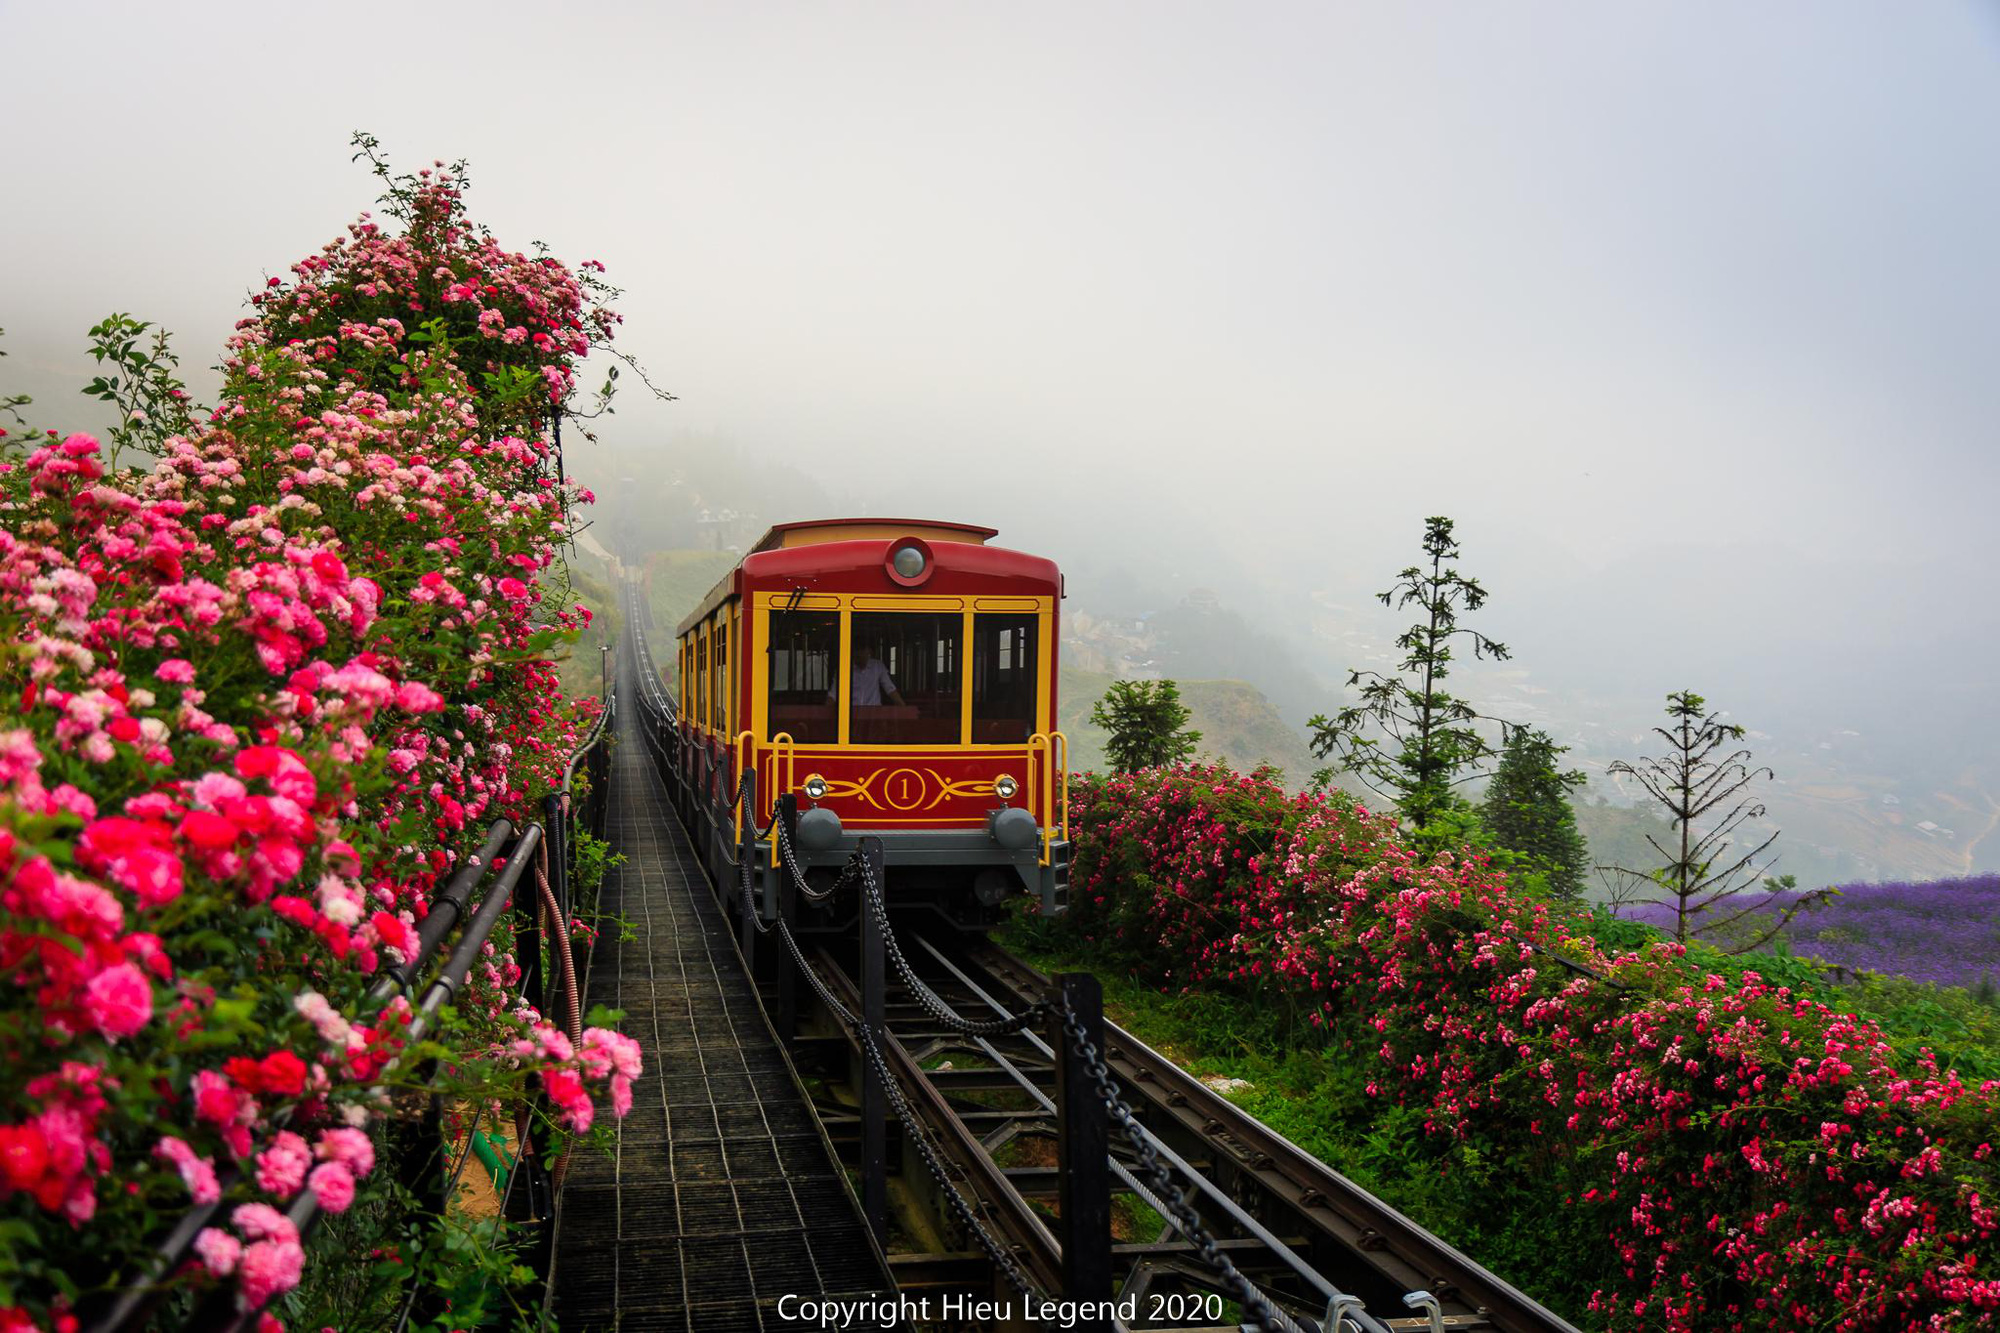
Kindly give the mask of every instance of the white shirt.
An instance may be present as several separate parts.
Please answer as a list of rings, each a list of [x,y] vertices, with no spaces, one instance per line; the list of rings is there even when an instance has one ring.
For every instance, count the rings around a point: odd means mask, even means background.
[[[877,658],[872,658],[865,664],[851,670],[853,704],[857,706],[878,706],[884,703],[886,694],[899,691],[884,662]]]

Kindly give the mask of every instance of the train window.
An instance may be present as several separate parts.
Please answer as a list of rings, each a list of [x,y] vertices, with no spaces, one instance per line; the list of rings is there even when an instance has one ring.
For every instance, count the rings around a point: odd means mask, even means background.
[[[728,731],[728,690],[727,686],[728,634],[726,622],[718,621],[714,635],[714,671],[712,677],[712,696],[711,713],[716,729],[726,735]]]
[[[1037,727],[1037,618],[1033,616],[981,614],[974,618],[972,739],[973,744],[1016,744],[1025,742]]]
[[[799,744],[830,744],[838,742],[838,721],[834,697],[834,665],[839,643],[839,624],[837,612],[773,611],[770,619],[769,736],[787,732]]]
[[[962,740],[963,671],[961,658],[962,614],[894,613],[855,613],[852,617],[853,660],[843,682],[853,687],[849,734],[853,744],[894,745],[959,744]]]
[[[702,631],[697,631],[696,724],[705,728],[709,723],[708,701],[708,635]]]

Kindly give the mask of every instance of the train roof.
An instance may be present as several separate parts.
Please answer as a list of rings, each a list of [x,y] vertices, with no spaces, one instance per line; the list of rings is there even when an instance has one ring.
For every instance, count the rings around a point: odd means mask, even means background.
[[[751,554],[835,541],[881,539],[915,536],[929,541],[984,543],[999,534],[997,529],[971,524],[934,520],[887,518],[836,518],[793,522],[775,525],[766,532],[751,549]]]
[[[881,563],[889,546],[904,538],[917,537],[932,547],[939,584],[931,590],[963,595],[995,582],[1014,585],[1019,592],[1061,595],[1061,574],[1052,560],[986,544],[998,529],[963,523],[882,518],[842,518],[782,524],[773,526],[680,624],[675,633],[685,634],[722,604],[754,585],[812,586],[845,591],[857,590],[851,583]]]

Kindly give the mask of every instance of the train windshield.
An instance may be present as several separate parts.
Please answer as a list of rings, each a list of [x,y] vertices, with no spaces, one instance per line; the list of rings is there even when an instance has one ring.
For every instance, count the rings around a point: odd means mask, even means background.
[[[1037,620],[1036,616],[981,614],[974,617],[972,744],[1021,744],[1036,730],[1037,697],[1036,678]]]
[[[851,618],[851,659],[845,681],[850,696],[849,739],[855,745],[951,745],[961,742],[963,721],[962,614],[856,613]]]
[[[837,613],[810,611],[774,611],[771,616],[770,649],[769,728],[772,739],[783,732],[800,744],[832,744],[839,741],[833,666],[838,653],[839,625]]]

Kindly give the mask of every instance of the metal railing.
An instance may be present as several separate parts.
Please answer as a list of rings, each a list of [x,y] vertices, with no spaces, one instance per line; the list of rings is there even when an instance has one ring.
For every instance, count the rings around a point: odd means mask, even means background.
[[[363,1002],[373,1023],[395,1022],[396,1000],[410,997],[414,1008],[401,1036],[406,1049],[415,1045],[435,1021],[438,1011],[458,993],[492,931],[514,900],[515,888],[542,847],[543,829],[532,824],[517,833],[512,822],[502,818],[489,827],[480,852],[467,858],[434,902],[420,930],[417,954],[400,965],[385,968]],[[100,1310],[86,1311],[89,1333],[119,1333],[144,1326],[173,1288],[168,1283],[188,1259],[196,1236],[224,1211],[228,1184],[223,1199],[189,1210],[160,1244],[142,1276],[109,1296]],[[231,1333],[253,1323],[262,1309],[241,1308],[233,1284],[222,1284],[197,1304],[186,1328]],[[455,946],[426,985],[415,989],[413,979],[426,973],[451,930],[464,913],[470,894],[483,882],[487,887]],[[298,1195],[286,1214],[304,1237],[319,1216],[317,1197],[307,1188]],[[488,882],[489,871],[504,850],[504,868]]]
[[[405,1051],[416,1047],[459,993],[495,929],[510,910],[517,912],[517,954],[523,970],[519,994],[546,1015],[557,998],[564,1002],[571,1040],[582,1037],[572,947],[572,855],[579,829],[603,836],[609,773],[607,739],[615,705],[607,662],[603,710],[565,766],[559,790],[544,799],[545,822],[519,828],[504,817],[489,825],[478,849],[466,856],[429,904],[412,957],[380,969],[361,1007],[370,1024],[399,1023],[400,1000],[411,1005],[400,1035]],[[87,1333],[125,1333],[147,1326],[176,1287],[172,1281],[188,1263],[197,1235],[223,1215],[240,1170],[222,1169],[223,1197],[183,1214],[133,1280],[86,1302],[80,1311]],[[446,1181],[440,1095],[432,1090],[415,1121],[390,1122],[406,1141],[379,1155],[429,1210],[441,1216],[465,1159]],[[506,1209],[512,1221],[547,1222],[560,1175],[543,1170],[538,1117],[524,1107],[515,1122],[521,1148],[508,1172],[507,1205],[515,1203],[515,1183],[526,1179],[519,1206]],[[232,1283],[224,1281],[199,1298],[183,1327],[203,1333],[236,1333],[255,1324],[263,1308],[244,1308]],[[304,1188],[286,1212],[303,1239],[318,1220],[320,1209],[314,1192]],[[538,1267],[547,1272],[548,1226],[536,1244]],[[273,1116],[272,1131],[289,1124],[288,1110]],[[436,1070],[418,1070],[420,1085],[431,1086]],[[466,1157],[472,1154],[476,1122],[467,1134]],[[542,966],[545,947],[552,966]]]

